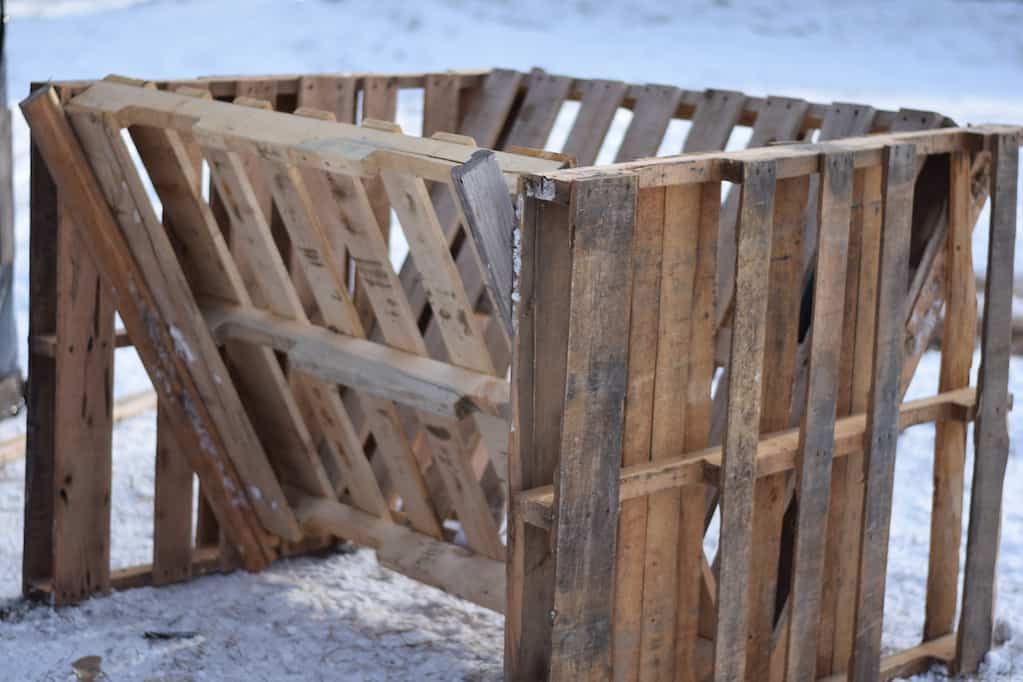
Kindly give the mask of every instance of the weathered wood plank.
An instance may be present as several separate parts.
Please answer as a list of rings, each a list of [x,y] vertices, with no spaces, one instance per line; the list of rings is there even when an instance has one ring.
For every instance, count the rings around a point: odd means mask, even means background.
[[[912,145],[897,145],[887,148],[884,183],[882,241],[877,303],[877,317],[871,389],[867,415],[867,433],[865,437],[863,514],[859,553],[860,566],[855,613],[855,640],[849,667],[850,679],[856,681],[877,680],[880,673],[881,644],[886,570],[894,474],[894,460],[898,429],[898,389],[901,369],[913,193],[916,168],[916,154]]]
[[[797,518],[789,624],[790,629],[786,668],[788,680],[816,679],[816,648],[806,644],[816,642],[819,621],[831,479],[832,453],[837,402],[839,365],[842,338],[838,331],[842,329],[854,173],[851,154],[834,154],[823,157],[820,181],[819,223],[820,229],[815,276],[806,407],[800,431],[800,450],[797,458],[796,481]]]
[[[1017,218],[1019,135],[999,135],[992,138],[991,211],[981,344],[981,363],[978,381],[980,408],[974,433],[975,454],[962,605],[956,655],[956,667],[963,673],[974,673],[992,644],[996,571],[999,546],[1002,496],[1009,445],[1007,427],[1007,393],[1011,336],[1012,281]]]
[[[459,200],[465,221],[487,275],[487,286],[492,300],[496,303],[498,316],[510,338],[514,335],[512,315],[512,294],[514,287],[513,249],[518,221],[499,168],[492,152],[481,150],[473,155],[470,161],[452,171],[454,191]]]
[[[633,277],[630,320],[628,381],[622,461],[623,466],[641,465],[650,462],[653,408],[660,309],[659,301],[662,269],[665,190],[660,187],[638,193],[635,223],[632,240]],[[623,501],[619,515],[614,592],[613,671],[616,681],[639,680],[643,621],[643,595],[648,507],[645,498]]]
[[[154,513],[153,548],[153,585],[162,585],[189,580],[192,576],[193,550],[192,525],[193,495],[193,473],[184,454],[180,452],[174,437],[173,427],[169,422],[164,410],[157,409],[157,436]]]
[[[682,151],[686,153],[719,151],[725,149],[729,138],[740,117],[746,97],[740,92],[723,90],[706,90],[702,96],[702,100],[697,106]]]
[[[647,85],[642,88],[633,108],[633,116],[620,145],[615,158],[616,162],[629,161],[644,157],[654,156],[657,152],[671,120],[675,114],[682,95],[681,89],[669,86]]]
[[[572,218],[569,207],[540,200],[527,190],[522,219],[522,268],[519,279],[521,304],[517,313],[516,358],[513,369],[516,415],[512,435],[515,441],[509,457],[509,488],[512,496],[539,486],[551,485],[551,509],[553,505],[553,484],[561,438],[566,370],[567,329],[570,307]],[[552,642],[550,615],[554,606],[555,561],[549,532],[527,523],[521,515],[512,515],[508,527],[508,593],[505,632],[505,676],[513,682],[528,682],[549,677]]]
[[[966,424],[954,421],[942,421],[935,424],[934,490],[932,508],[924,640],[930,640],[953,632],[958,600],[959,558],[961,541],[966,445]],[[971,162],[969,153],[959,152],[950,155],[950,178],[945,280],[946,303],[943,326],[939,391],[945,391],[969,386],[977,323],[976,288],[972,257],[971,187]]]
[[[545,145],[572,84],[572,78],[548,74],[536,68],[529,75],[527,82],[527,93],[517,113],[505,143],[505,148],[516,146],[543,149]]]
[[[635,219],[637,187],[635,178],[623,177],[578,183],[574,191],[571,292],[560,460],[555,476],[556,554],[552,641],[551,675],[552,679],[603,680],[609,676],[611,661],[612,595],[618,508],[618,477],[621,464],[627,382],[629,315],[632,273],[631,241]]]
[[[221,419],[213,420],[193,381],[192,369],[176,351],[169,330],[159,325],[146,325],[143,310],[154,311],[154,295],[131,251],[126,237],[116,224],[96,178],[78,144],[52,89],[43,89],[21,104],[26,118],[38,133],[39,148],[63,194],[62,199],[75,208],[81,226],[92,238],[86,241],[104,273],[120,286],[114,286],[116,307],[151,372],[159,371],[155,383],[162,396],[171,401],[172,413],[185,452],[194,454],[191,464],[208,486],[207,495],[213,502],[218,518],[244,553],[247,567],[255,569],[265,565],[266,557],[258,520],[246,496],[231,494],[226,485],[239,492],[245,488],[227,452],[227,444],[213,424],[220,425]],[[188,297],[176,294],[187,287],[179,271],[173,289],[179,304],[187,305]],[[128,281],[133,281],[134,297],[129,296]],[[163,316],[173,324],[179,320]],[[239,437],[235,445],[246,443]],[[169,294],[172,287],[165,287],[165,294]],[[195,319],[197,312],[186,319]],[[223,473],[216,471],[222,465]]]
[[[577,165],[588,166],[593,164],[604,141],[615,114],[627,91],[627,85],[621,81],[588,80],[581,83],[582,95],[578,112],[563,149],[563,153],[576,159]]]
[[[349,77],[308,75],[300,78],[297,97],[297,108],[306,107],[331,112],[337,121],[345,123],[355,123],[357,96],[356,79]]]
[[[767,309],[761,391],[760,433],[771,433],[791,427],[791,408],[797,351],[800,309],[801,255],[804,217],[808,188],[808,177],[778,180],[774,198],[771,256],[767,286]],[[783,521],[790,497],[792,478],[787,471],[759,479],[755,486],[752,564],[750,568],[750,626],[746,675],[748,680],[768,680],[773,660],[785,653],[772,648],[779,588],[780,563],[782,559]]]
[[[429,137],[439,132],[454,133],[459,129],[460,117],[460,78],[457,74],[446,73],[442,74],[430,74],[425,78],[423,112],[422,137]]]
[[[723,453],[721,491],[720,569],[718,579],[717,632],[715,640],[715,680],[722,682],[746,679],[749,578],[751,573],[754,514],[754,485],[756,478],[756,453],[761,414],[762,364],[764,356],[767,308],[767,285],[770,266],[773,205],[775,189],[775,171],[772,161],[747,164],[743,185],[736,244],[731,250],[737,257],[732,269],[738,274],[729,367],[731,372]]]

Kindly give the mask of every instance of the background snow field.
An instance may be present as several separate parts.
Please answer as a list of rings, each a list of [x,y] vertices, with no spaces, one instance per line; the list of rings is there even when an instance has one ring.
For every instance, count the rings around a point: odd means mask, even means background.
[[[422,71],[500,66],[525,70],[535,66],[563,74],[804,97],[816,101],[857,101],[883,108],[911,107],[937,110],[962,123],[1023,122],[1023,2],[908,0],[896,3],[827,0],[822,2],[593,0],[556,3],[539,0],[271,0],[8,0],[9,101],[20,101],[32,80],[102,77],[110,72],[150,79],[233,73],[254,74],[359,71]],[[71,662],[84,655],[100,655],[111,680],[482,680],[501,679],[502,618],[380,568],[369,551],[281,562],[262,574],[209,577],[169,588],[133,590],[58,611],[28,607],[19,600],[24,465],[20,461],[0,469],[0,680],[71,679]],[[898,454],[884,629],[886,652],[918,643],[923,623],[934,427],[918,426],[902,435]],[[999,569],[997,648],[988,657],[982,680],[1023,679],[1023,408],[1008,416],[1011,442]],[[155,417],[151,413],[126,421],[115,429],[112,558],[118,568],[150,561]],[[20,338],[27,337],[28,133],[19,113],[14,116],[18,317]],[[131,350],[119,350],[115,381],[118,396],[144,389],[149,383]],[[909,397],[931,394],[937,388],[939,356],[925,355]],[[416,134],[422,99],[402,97],[398,114],[406,130]],[[1023,397],[1023,357],[1011,360],[1010,390]],[[150,641],[142,636],[152,630],[193,634],[180,640]],[[0,439],[24,430],[24,417],[0,423]],[[986,212],[974,242],[976,255],[986,249]],[[1023,279],[1023,239],[1017,239],[1017,289]],[[941,679],[937,670],[917,679]]]

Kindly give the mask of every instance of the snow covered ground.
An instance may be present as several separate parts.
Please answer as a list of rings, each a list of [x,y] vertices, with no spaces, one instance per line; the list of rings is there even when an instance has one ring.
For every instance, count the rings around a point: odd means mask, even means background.
[[[938,110],[962,122],[1023,122],[1023,3],[914,0],[899,2],[767,2],[616,0],[553,3],[542,0],[304,0],[161,0],[8,0],[9,101],[24,97],[30,80],[103,76],[109,72],[153,79],[217,73],[292,73],[358,70],[409,71],[498,66],[522,69],[538,66],[561,73],[808,97],[818,101],[863,101],[882,107],[911,106]],[[23,463],[0,468],[0,600],[0,680],[69,679],[71,661],[88,654],[101,655],[111,680],[500,679],[501,618],[377,567],[368,552],[282,562],[263,574],[210,577],[172,588],[134,590],[58,612],[19,604]],[[921,425],[900,439],[884,635],[888,649],[912,646],[919,638],[923,618],[933,427]],[[1013,449],[1007,479],[999,590],[998,648],[991,653],[982,679],[1023,679],[1023,456],[1023,421],[1018,410],[1009,417]],[[117,567],[147,562],[151,551],[153,416],[144,415],[123,423],[115,432],[112,556]],[[21,337],[27,336],[28,156],[26,127],[15,117],[15,165],[18,256],[16,290]],[[148,382],[129,351],[120,351],[115,380],[118,395],[141,389]],[[937,385],[938,357],[930,353],[922,363],[910,396],[931,393]],[[143,639],[145,630],[196,632],[195,637],[162,642]],[[1023,358],[1012,359],[1010,391],[1023,396]],[[422,102],[403,97],[399,104],[408,129]],[[0,423],[0,438],[24,428],[23,419]],[[1023,239],[1017,239],[1017,282],[1023,272]],[[983,253],[987,236],[979,229],[974,251]]]

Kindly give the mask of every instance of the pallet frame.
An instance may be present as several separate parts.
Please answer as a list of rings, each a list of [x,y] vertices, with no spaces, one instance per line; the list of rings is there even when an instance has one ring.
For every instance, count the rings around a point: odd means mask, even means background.
[[[436,74],[220,78],[154,84],[161,90],[200,89],[219,99],[353,122],[360,99],[363,119],[394,118],[398,89],[421,88],[425,94],[423,134],[500,148],[543,146],[561,103],[576,98],[582,104],[565,150],[591,164],[619,107],[634,112],[615,165],[550,172],[523,180],[522,264],[515,344],[509,346],[479,256],[443,198],[434,199],[455,267],[482,326],[493,371],[499,377],[514,355],[510,408],[515,413],[507,476],[511,494],[507,583],[502,577],[503,548],[438,553],[422,534],[373,518],[362,504],[304,503],[295,508],[308,539],[275,542],[271,557],[323,548],[334,534],[375,548],[386,565],[507,614],[506,670],[510,679],[677,675],[699,680],[713,664],[716,679],[803,679],[851,670],[852,679],[876,679],[923,669],[936,659],[972,671],[990,646],[990,601],[995,559],[981,548],[997,531],[1003,462],[1006,366],[1001,315],[1012,274],[1011,247],[991,262],[984,327],[981,400],[967,387],[973,336],[945,336],[940,395],[897,408],[945,306],[950,329],[974,329],[968,236],[991,187],[993,245],[1013,237],[1017,128],[932,130],[952,122],[935,114],[681,89],[495,71]],[[68,221],[60,219],[54,183],[34,143],[32,177],[31,343],[26,511],[25,592],[65,604],[113,588],[172,582],[240,564],[200,499],[198,535],[193,539],[179,497],[161,498],[161,490],[191,490],[191,471],[177,466],[160,409],[154,565],[113,572],[109,569],[109,510],[98,504],[59,512],[68,477],[92,499],[109,489],[109,389],[115,333],[111,297]],[[912,651],[881,659],[878,592],[834,585],[821,575],[859,570],[883,582],[884,559],[862,551],[863,567],[839,567],[822,537],[860,529],[856,500],[871,525],[888,532],[893,434],[901,427],[937,421],[935,500],[925,642]],[[977,419],[978,470],[970,528],[962,620],[954,630],[958,549],[966,423]],[[720,566],[653,551],[675,536],[681,546],[701,540],[720,488],[725,525]],[[849,305],[864,319],[842,321],[843,339],[795,334],[800,287],[815,300],[812,321],[834,319]],[[672,118],[692,119],[685,157],[631,161],[654,153]],[[824,141],[719,153],[735,125],[752,125],[754,146],[770,139],[805,139],[816,128]],[[763,593],[821,594],[827,616],[816,631],[813,599],[783,599],[786,608],[746,603],[745,585],[763,585]],[[839,235],[850,222],[904,258],[871,260]],[[794,559],[775,573],[745,572],[742,556],[777,557],[795,547]],[[871,319],[876,293],[868,282],[883,271],[881,296],[900,302],[907,314]],[[703,386],[678,420],[658,391]],[[423,310],[426,299],[413,266],[398,273],[414,310]],[[823,263],[862,282],[857,291],[810,274]],[[430,355],[445,344],[436,320],[418,318]],[[791,398],[762,408],[756,385],[786,386]],[[800,243],[784,269],[766,258],[773,248]],[[780,524],[792,498],[804,500],[788,537]],[[367,184],[378,217],[389,210],[385,191]],[[691,345],[702,353],[689,363],[661,362]],[[227,314],[233,335],[263,322]],[[57,84],[64,104],[92,83]],[[449,577],[468,569],[486,576],[468,587]],[[669,312],[669,305],[702,313],[700,326]],[[722,390],[709,393],[715,366],[728,367]],[[717,234],[723,180],[738,185],[722,206],[721,237]],[[86,443],[91,460],[68,457],[70,443]],[[498,473],[501,453],[493,452],[480,484]],[[853,484],[858,466],[866,466],[869,496]],[[365,316],[372,306],[357,285],[352,299]],[[74,537],[86,547],[86,561],[71,562]],[[696,295],[674,285],[676,275],[693,279]],[[107,405],[81,405],[89,395],[107,395]],[[728,389],[732,376],[743,378],[734,397]],[[879,624],[850,636],[859,621]],[[353,409],[363,439],[370,429]],[[883,284],[909,280],[907,292]],[[864,433],[881,439],[862,450]],[[694,264],[685,245],[700,244]],[[830,456],[803,458],[808,447]],[[740,275],[733,289],[728,261]],[[819,647],[797,647],[809,635]],[[686,243],[676,233],[695,229]],[[871,395],[872,382],[888,391]]]

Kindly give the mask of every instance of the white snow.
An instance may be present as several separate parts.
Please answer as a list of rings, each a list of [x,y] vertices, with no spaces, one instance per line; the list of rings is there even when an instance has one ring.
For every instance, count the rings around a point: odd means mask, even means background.
[[[908,106],[941,111],[962,123],[1023,122],[1023,2],[908,0],[897,3],[829,0],[814,4],[785,0],[657,2],[653,0],[583,0],[557,4],[539,0],[304,0],[151,0],[8,0],[9,99],[14,103],[27,93],[29,81],[101,76],[111,72],[152,79],[222,73],[301,73],[343,71],[412,71],[499,66],[522,69],[538,66],[559,73],[807,97],[816,101],[861,101],[885,108]],[[282,562],[262,574],[209,577],[172,588],[133,590],[60,611],[27,607],[16,600],[20,587],[23,462],[0,468],[0,596],[9,600],[0,611],[0,678],[16,680],[69,679],[70,662],[84,655],[99,654],[111,679],[217,680],[222,679],[500,679],[502,618],[377,567],[370,552]],[[902,436],[897,466],[884,640],[889,651],[919,642],[923,615],[934,428],[921,425]],[[1018,409],[1008,417],[1013,450],[1008,467],[998,595],[998,648],[991,652],[982,679],[1023,679],[1023,456],[1023,420]],[[115,567],[150,561],[155,417],[149,414],[122,423],[115,432],[112,557]],[[21,337],[27,337],[28,155],[26,126],[15,116],[17,271],[15,292]],[[131,350],[120,350],[114,380],[118,396],[144,388],[149,383]],[[936,389],[939,359],[925,356],[910,395],[922,396]],[[417,134],[422,98],[401,96],[398,115],[405,130]],[[151,642],[142,637],[145,631],[196,631],[194,638]],[[679,150],[687,125],[673,122],[661,153]],[[1023,358],[1012,358],[1010,390],[1023,396]],[[985,215],[974,244],[975,264],[981,272],[987,240]],[[550,143],[563,142],[575,111],[567,107]],[[24,417],[0,423],[0,439],[24,429]],[[601,151],[599,162],[610,162],[617,146],[613,139]],[[1023,272],[1023,239],[1017,239],[1017,282]],[[621,135],[630,117],[617,116],[612,129]],[[729,146],[744,144],[738,133]]]

